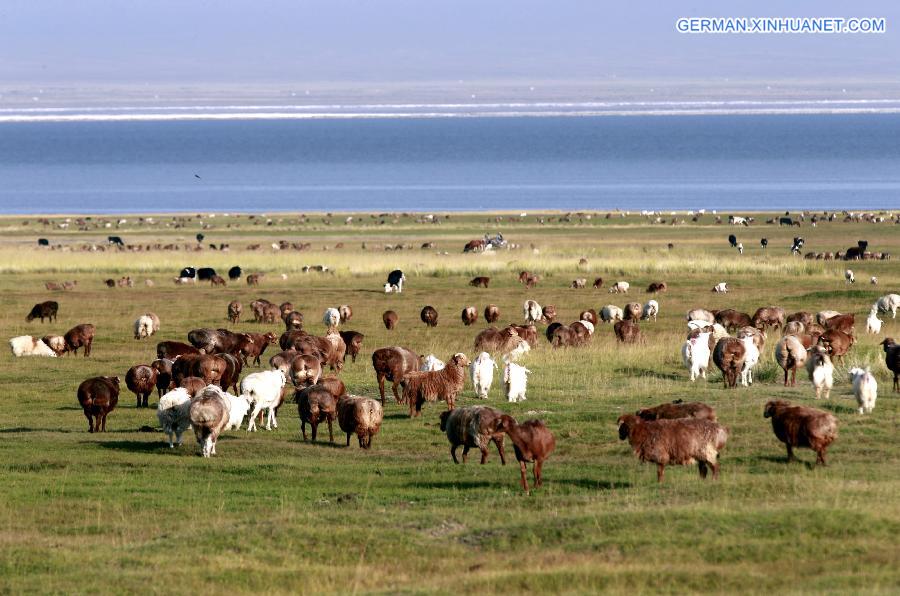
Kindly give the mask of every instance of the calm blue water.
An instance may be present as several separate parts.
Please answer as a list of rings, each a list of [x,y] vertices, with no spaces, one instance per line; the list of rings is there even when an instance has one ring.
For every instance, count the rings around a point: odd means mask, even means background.
[[[37,122],[0,124],[0,213],[201,211],[424,210],[537,209],[698,209],[743,210],[900,208],[900,114],[863,115],[763,115],[549,117],[411,119],[113,122]]]

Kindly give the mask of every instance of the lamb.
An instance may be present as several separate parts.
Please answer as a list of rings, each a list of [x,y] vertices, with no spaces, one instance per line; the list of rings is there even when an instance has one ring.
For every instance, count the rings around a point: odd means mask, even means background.
[[[338,307],[340,318],[340,323],[344,323],[348,322],[352,319],[353,313],[352,308],[348,305],[345,304]]]
[[[385,327],[388,331],[395,329],[399,318],[396,312],[391,310],[383,312],[382,319]]]
[[[372,355],[372,361],[376,374],[382,405],[385,398],[384,388],[385,380],[392,382],[392,391],[397,402],[401,401],[397,388],[407,375],[417,371],[419,366],[419,356],[411,350],[398,346],[376,349]]]
[[[789,373],[791,376],[790,386],[796,385],[796,370],[805,364],[807,357],[807,352],[800,340],[796,336],[788,335],[782,337],[775,346],[775,359],[784,371],[784,386],[788,386],[788,381]]]
[[[253,406],[248,425],[247,431],[252,432],[256,430],[255,418],[263,409],[268,410],[266,430],[271,430],[272,426],[277,429],[277,421],[275,415],[275,408],[280,405],[283,398],[283,390],[286,383],[286,376],[280,371],[264,371],[250,374],[243,379],[240,386],[241,392]]]
[[[885,354],[885,362],[886,366],[893,374],[893,391],[897,392],[900,391],[900,366],[900,345],[896,344],[893,338],[887,338],[881,342]]]
[[[485,321],[491,324],[495,323],[500,317],[500,311],[498,307],[493,304],[489,304],[484,311],[484,317]]]
[[[229,422],[229,405],[220,388],[210,385],[205,388],[195,397],[190,402],[190,420],[203,457],[208,458],[216,454],[216,444],[219,435]]]
[[[528,492],[527,473],[527,462],[533,462],[533,470],[534,484],[536,488],[542,486],[542,469],[543,463],[555,449],[555,438],[551,432],[541,420],[529,420],[519,424],[511,417],[504,414],[501,418],[500,427],[513,441],[516,458],[520,465],[521,483],[524,490]]]
[[[609,288],[609,293],[623,293],[627,294],[630,286],[629,282],[621,281],[617,281]]]
[[[614,305],[606,305],[601,309],[600,316],[601,320],[606,323],[623,320],[624,316],[622,309]]]
[[[741,384],[746,387],[753,384],[753,369],[758,363],[760,355],[760,351],[755,342],[755,337],[751,335],[746,335],[738,339],[743,343],[745,351],[743,365],[740,373],[741,377]]]
[[[543,314],[543,309],[535,300],[526,300],[523,307],[523,312],[526,324],[534,324],[542,320]]]
[[[427,401],[445,400],[450,411],[455,407],[455,398],[463,388],[465,377],[465,368],[470,364],[464,353],[457,353],[450,358],[445,368],[439,371],[419,372],[408,373],[402,381],[404,400],[408,403],[411,417],[420,415],[422,406]]]
[[[488,447],[491,442],[495,444],[499,453],[502,465],[506,464],[503,446],[505,435],[501,427],[502,412],[492,407],[484,406],[471,406],[442,412],[440,418],[440,430],[445,432],[451,446],[450,451],[454,463],[459,464],[456,451],[459,446],[463,446],[462,463],[466,463],[469,449],[474,447],[479,449],[481,453],[481,464],[485,464],[488,456]]]
[[[156,369],[148,365],[141,364],[131,367],[126,374],[125,379],[126,385],[131,392],[135,393],[137,401],[136,408],[148,407],[148,399],[156,387],[158,373]]]
[[[148,338],[153,334],[153,321],[148,315],[141,315],[134,323],[134,339],[137,340]]]
[[[670,464],[687,465],[698,462],[700,478],[707,478],[708,468],[712,468],[713,478],[717,480],[719,472],[718,454],[725,447],[729,434],[728,429],[711,420],[689,418],[672,420],[660,420],[646,421],[635,415],[622,415],[618,420],[619,436],[621,440],[628,440],[634,452],[642,462],[650,461],[657,464],[657,478],[659,483],[663,483],[665,466]]]
[[[690,371],[690,379],[693,383],[699,375],[706,380],[706,375],[711,352],[709,346],[709,342],[710,332],[704,332],[686,340],[682,347],[682,356],[684,364]]]
[[[340,323],[340,311],[336,308],[327,308],[323,315],[323,323],[329,331],[337,328]]]
[[[504,392],[507,398],[508,402],[513,403],[521,402],[526,400],[527,380],[527,375],[532,372],[523,366],[512,362],[507,361],[504,368],[503,375]]]
[[[301,424],[301,431],[304,441],[307,441],[306,428],[307,422],[311,427],[311,438],[314,443],[317,438],[317,430],[319,423],[323,421],[327,422],[330,442],[334,443],[333,432],[333,423],[337,414],[337,399],[327,389],[320,385],[314,385],[297,391],[295,395],[295,401],[298,406],[298,412]]]
[[[430,371],[439,371],[445,369],[445,363],[439,359],[434,355],[434,354],[430,354],[424,358],[420,367],[419,370],[423,372]]]
[[[851,284],[855,283],[855,277],[854,273],[851,269],[847,269],[844,275],[847,282]]]
[[[855,366],[849,372],[849,377],[853,387],[853,391],[859,407],[858,414],[871,413],[874,409],[875,404],[877,397],[877,382],[875,378],[871,373],[868,367],[864,370]]]
[[[617,340],[622,343],[639,343],[641,340],[641,333],[638,324],[633,321],[628,320],[626,321],[619,321],[614,324],[614,330]]]
[[[744,362],[746,354],[745,349],[745,343],[741,340],[731,337],[726,337],[721,339],[717,342],[713,351],[713,360],[717,367],[722,371],[724,382],[726,388],[735,388],[738,374],[744,369]]]
[[[642,305],[636,302],[632,302],[625,305],[624,312],[624,319],[627,320],[636,321],[640,319],[642,314]]]
[[[886,313],[890,311],[894,320],[896,317],[897,311],[900,306],[900,295],[896,294],[888,294],[878,299],[876,303],[877,308],[880,313]]]
[[[816,399],[820,399],[824,394],[825,399],[830,399],[830,392],[833,386],[833,376],[834,368],[830,358],[826,349],[820,345],[810,347],[809,351],[809,356],[806,363],[806,367],[810,380],[815,388]]]
[[[43,340],[35,338],[31,336],[19,336],[8,340],[12,353],[15,357],[30,356],[57,357],[57,353],[46,344]]]
[[[665,403],[654,407],[641,409],[636,412],[637,416],[644,420],[679,419],[687,418],[704,419],[716,422],[717,419],[715,411],[711,406],[700,402],[684,403],[679,399],[670,403]]]
[[[438,311],[431,306],[425,306],[420,313],[421,320],[425,323],[427,327],[432,328],[437,326],[438,320]]]
[[[866,321],[866,332],[873,334],[880,334],[883,321],[877,318],[877,308],[874,304],[870,312]]]
[[[727,293],[728,291],[727,282],[720,282],[712,288],[712,292],[719,293]]]
[[[364,397],[349,395],[344,395],[337,401],[337,415],[340,428],[346,433],[346,445],[349,446],[351,434],[355,433],[358,438],[360,449],[370,449],[373,437],[379,432],[383,419],[383,409],[381,404],[376,400]]]
[[[494,369],[498,368],[497,363],[493,360],[488,352],[482,352],[470,363],[470,373],[473,386],[477,397],[481,399],[487,399],[493,381]]]
[[[477,309],[473,306],[468,306],[463,309],[461,315],[461,320],[465,326],[469,326],[476,322],[478,318],[478,314]]]
[[[837,419],[830,413],[820,410],[803,406],[795,406],[784,400],[773,400],[766,403],[764,414],[764,418],[771,418],[773,431],[777,438],[786,445],[788,463],[794,460],[793,447],[808,447],[814,450],[817,455],[816,464],[827,465],[825,458],[827,449],[837,437],[838,433]]]
[[[119,377],[104,377],[100,376],[87,379],[80,384],[77,390],[77,398],[89,423],[89,433],[106,432],[106,421],[108,414],[117,406],[119,394]]]
[[[232,324],[236,324],[240,321],[240,317],[242,313],[243,309],[242,303],[238,300],[232,300],[228,305],[227,311],[228,315],[228,319]]]
[[[157,409],[157,417],[163,430],[167,435],[170,448],[174,448],[176,443],[180,446],[183,441],[182,436],[184,432],[191,424],[190,412],[191,396],[185,388],[177,388],[160,397]]]
[[[659,312],[659,303],[655,300],[650,300],[643,306],[641,318],[643,320],[650,320],[657,321],[657,316]]]
[[[227,431],[240,429],[244,419],[251,409],[251,404],[244,396],[240,395],[236,396],[226,392],[224,394],[229,407],[229,418],[227,423],[223,430]]]

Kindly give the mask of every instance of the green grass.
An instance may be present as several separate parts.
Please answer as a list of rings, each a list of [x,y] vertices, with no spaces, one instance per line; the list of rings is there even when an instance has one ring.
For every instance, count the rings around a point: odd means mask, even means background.
[[[900,287],[899,261],[851,263],[859,283],[850,289],[842,278],[847,263],[803,260],[786,254],[794,229],[763,226],[736,229],[711,223],[655,226],[638,217],[539,224],[534,219],[496,224],[491,216],[462,214],[436,225],[401,217],[344,224],[341,217],[310,216],[308,225],[279,214],[270,228],[242,216],[204,231],[210,241],[232,243],[230,253],[91,253],[38,250],[33,239],[42,235],[71,248],[117,233],[133,242],[190,242],[200,226],[195,220],[176,230],[133,225],[76,232],[0,218],[0,324],[6,336],[63,332],[79,322],[93,322],[98,328],[92,358],[14,359],[7,351],[0,359],[0,383],[4,395],[0,429],[0,592],[88,593],[211,591],[294,593],[401,592],[772,592],[895,593],[900,590],[898,405],[877,341],[900,334],[900,320],[886,319],[881,337],[864,336],[864,317],[875,298]],[[446,439],[437,427],[441,404],[426,404],[422,418],[409,420],[405,408],[389,400],[384,424],[369,453],[352,446],[303,443],[294,404],[283,406],[277,432],[229,432],[220,440],[217,457],[203,461],[191,436],[180,449],[169,450],[161,433],[138,433],[141,425],[157,426],[154,410],[137,410],[123,382],[130,365],[152,361],[156,340],[183,339],[191,328],[225,326],[226,304],[232,299],[291,300],[306,316],[309,330],[322,333],[321,312],[330,305],[352,304],[355,317],[346,327],[366,334],[362,355],[341,374],[353,393],[377,395],[369,356],[376,347],[398,344],[445,359],[457,350],[472,355],[472,340],[484,323],[466,329],[458,318],[463,306],[496,303],[505,322],[519,321],[525,298],[556,306],[563,321],[574,321],[581,309],[645,299],[644,286],[659,279],[669,282],[658,323],[641,323],[646,345],[618,347],[609,326],[600,325],[589,348],[552,352],[542,337],[526,362],[532,374],[526,403],[506,404],[495,382],[489,402],[521,419],[541,416],[557,436],[557,450],[545,466],[545,487],[523,495],[516,465],[501,467],[495,451],[487,464],[452,465]],[[771,354],[778,335],[770,335],[752,387],[726,391],[717,372],[691,385],[679,358],[686,310],[699,306],[751,311],[768,304],[814,311],[826,309],[857,313],[858,342],[837,372],[831,401],[817,403],[804,373],[796,388],[784,388]],[[615,422],[620,413],[677,398],[710,402],[731,431],[719,482],[700,482],[696,468],[670,467],[663,486],[617,437]],[[789,464],[761,409],[773,397],[830,409],[841,423],[826,469],[813,467],[814,453],[800,450],[801,463]],[[873,250],[900,253],[897,226],[833,223],[802,229],[809,251],[836,251],[867,237]],[[101,373],[123,377],[122,394],[104,435],[90,435],[74,394],[81,380]],[[169,278],[185,265],[235,265],[268,273],[258,290],[234,283],[223,289],[173,286]],[[871,366],[881,387],[874,415],[858,416],[845,371],[859,363]],[[498,229],[523,248],[490,255],[461,255],[464,241]],[[632,282],[629,297],[567,287],[573,278],[598,276]],[[130,324],[147,309],[160,315],[163,330],[150,341],[133,341]],[[60,320],[53,324],[24,321],[31,304],[50,298],[60,301]],[[282,240],[313,242],[308,252],[247,252],[246,244]],[[402,266],[410,278],[402,295],[380,293],[387,270]],[[545,276],[538,288],[527,292],[514,278],[525,267]],[[128,274],[140,281],[135,289],[106,289],[101,280]],[[47,295],[45,280],[78,279],[76,291]],[[439,327],[427,330],[417,316],[426,303],[439,309]],[[386,332],[379,317],[389,307],[401,315],[398,331]],[[726,235],[736,232],[748,248],[743,258],[727,247]],[[470,288],[467,280],[478,273],[493,276],[490,290]],[[335,274],[301,274],[303,264],[329,264]],[[735,289],[725,297],[708,291],[719,280]],[[468,382],[460,405],[478,403]],[[412,250],[383,251],[386,243],[413,245]],[[761,235],[771,240],[767,255],[757,245]],[[243,322],[238,329],[269,330],[266,326]],[[880,287],[867,286],[869,276],[878,275]]]

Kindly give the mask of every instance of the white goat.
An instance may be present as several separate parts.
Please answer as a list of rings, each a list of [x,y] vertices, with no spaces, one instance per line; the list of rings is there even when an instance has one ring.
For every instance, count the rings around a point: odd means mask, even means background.
[[[849,370],[849,376],[853,385],[853,389],[859,408],[858,410],[859,414],[870,413],[873,411],[877,397],[877,382],[867,366],[866,370],[856,367]]]
[[[611,293],[623,293],[627,294],[630,286],[629,282],[621,281],[617,281],[611,287],[609,291]]]
[[[888,294],[878,299],[876,303],[879,312],[884,313],[891,312],[893,318],[895,319],[898,308],[900,308],[900,295],[896,294]]]
[[[488,352],[482,352],[470,363],[470,370],[471,378],[476,395],[482,399],[487,399],[493,381],[494,369],[499,368]]]
[[[427,371],[439,371],[445,369],[445,363],[441,360],[437,358],[434,354],[430,354],[424,358],[421,366],[420,367],[420,371],[426,372]]]
[[[225,392],[226,401],[229,406],[229,418],[228,422],[223,430],[240,429],[244,418],[250,410],[251,406],[247,398],[242,395],[238,396]]]
[[[29,336],[18,336],[9,340],[9,344],[13,355],[17,357],[30,356],[57,357],[56,353],[40,339]]]
[[[138,340],[150,337],[153,333],[153,319],[146,315],[142,315],[136,319],[134,323],[134,339]]]
[[[855,278],[854,273],[851,269],[847,269],[845,272],[845,278],[847,282],[851,284],[855,283]]]
[[[871,310],[866,321],[866,332],[874,334],[880,334],[883,321],[877,318],[877,308],[873,305]]]
[[[685,341],[682,347],[682,356],[684,364],[690,371],[690,381],[695,381],[698,376],[705,379],[710,358],[709,337],[711,332],[705,332],[698,335]]]
[[[745,349],[744,363],[741,372],[741,384],[744,386],[752,385],[753,381],[752,370],[758,364],[760,353],[755,343],[753,335],[749,335],[740,339],[744,345]]]
[[[714,286],[712,291],[718,293],[728,293],[727,282],[720,282]]]
[[[253,406],[248,424],[247,431],[251,432],[256,430],[255,420],[260,411],[267,410],[267,416],[266,429],[270,431],[273,426],[277,429],[277,421],[275,415],[275,408],[281,403],[282,391],[286,382],[286,378],[283,372],[279,370],[272,370],[253,373],[245,377],[241,383],[241,393]]]
[[[327,308],[323,315],[323,324],[329,329],[336,329],[340,322],[340,311],[336,308]]]
[[[179,446],[183,443],[182,434],[191,426],[190,413],[191,397],[186,388],[178,388],[164,394],[159,400],[157,411],[157,416],[162,429],[167,435],[170,448],[174,448],[176,442]],[[173,443],[173,434],[175,439]]]
[[[505,392],[508,401],[512,403],[523,401],[526,399],[527,380],[527,376],[531,371],[523,366],[510,362],[506,362],[504,369],[503,379]]]
[[[808,349],[809,357],[806,363],[807,370],[810,380],[815,388],[816,399],[820,399],[824,395],[825,399],[830,399],[830,392],[833,386],[833,377],[834,367],[826,349],[819,345],[815,345]]]
[[[651,320],[656,321],[659,310],[659,305],[657,301],[651,299],[644,305],[641,318],[644,320]]]
[[[542,319],[543,313],[541,305],[533,300],[526,300],[523,307],[523,312],[526,324],[534,324]]]

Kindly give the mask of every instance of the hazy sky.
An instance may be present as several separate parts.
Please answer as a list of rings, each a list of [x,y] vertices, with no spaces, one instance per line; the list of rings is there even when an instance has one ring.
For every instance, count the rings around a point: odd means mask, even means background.
[[[615,76],[620,79],[714,78],[783,80],[788,79],[896,79],[900,73],[900,3],[895,0],[839,2],[834,0],[671,0],[667,1],[547,0],[360,0],[2,0],[0,7],[0,82],[55,84],[86,82],[101,84],[135,83],[372,82],[531,79],[597,80]],[[880,35],[728,36],[683,35],[674,30],[678,16],[886,16],[888,32]]]

